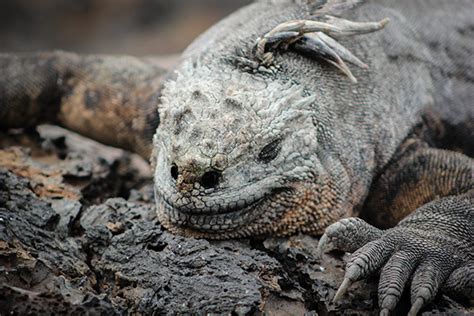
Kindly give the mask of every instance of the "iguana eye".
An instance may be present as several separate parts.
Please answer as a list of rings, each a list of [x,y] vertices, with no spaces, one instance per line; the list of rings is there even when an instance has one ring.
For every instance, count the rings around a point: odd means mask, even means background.
[[[278,155],[281,149],[281,145],[282,139],[278,138],[273,140],[268,144],[262,148],[262,149],[258,155],[258,160],[262,162],[267,163],[275,159]]]

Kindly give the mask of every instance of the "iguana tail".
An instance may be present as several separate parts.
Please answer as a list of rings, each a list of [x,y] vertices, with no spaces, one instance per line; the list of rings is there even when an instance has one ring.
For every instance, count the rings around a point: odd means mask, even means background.
[[[0,54],[0,128],[23,128],[45,123],[57,124],[104,143],[136,152],[148,159],[151,149],[152,137],[159,123],[157,107],[159,102],[161,81],[167,72],[151,60],[120,56],[80,56],[75,54],[62,52],[51,52],[49,53]]]

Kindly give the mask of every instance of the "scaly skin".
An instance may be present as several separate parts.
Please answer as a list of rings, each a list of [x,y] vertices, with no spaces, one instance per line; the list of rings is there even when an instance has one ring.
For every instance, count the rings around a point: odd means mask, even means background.
[[[276,0],[258,2],[235,13],[206,32],[185,51],[180,62],[165,80],[165,72],[152,61],[117,57],[80,56],[63,53],[18,55],[0,55],[0,103],[0,122],[7,127],[33,125],[49,120],[107,143],[133,150],[147,157],[152,149],[158,217],[168,229],[184,235],[217,239],[261,235],[286,235],[298,232],[321,234],[327,226],[345,217],[357,215],[365,202],[364,214],[369,221],[385,228],[400,224],[384,232],[360,220],[343,219],[327,229],[320,245],[322,252],[327,246],[355,252],[348,265],[346,277],[338,296],[353,282],[382,267],[379,296],[382,314],[392,311],[411,275],[413,314],[429,302],[443,285],[450,291],[472,299],[473,223],[473,159],[461,153],[433,148],[460,135],[468,141],[447,144],[454,148],[472,154],[472,108],[474,71],[469,61],[474,49],[469,33],[474,23],[472,2],[408,1],[368,4],[356,9],[337,1],[303,1]],[[357,37],[340,37],[345,27],[363,33],[364,29],[374,31],[385,26],[387,16],[391,22],[383,31]],[[353,24],[329,17],[341,14],[355,21],[382,21],[374,24]],[[440,119],[422,119],[428,108],[440,113]],[[158,123],[157,105],[160,122],[152,143],[150,135]],[[445,132],[438,132],[437,125],[442,125]]]

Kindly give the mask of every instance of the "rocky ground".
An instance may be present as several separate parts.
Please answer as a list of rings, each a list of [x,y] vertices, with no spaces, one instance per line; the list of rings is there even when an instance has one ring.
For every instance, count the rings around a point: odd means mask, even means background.
[[[201,239],[189,239],[170,234],[158,222],[155,215],[149,166],[137,157],[122,151],[103,146],[58,128],[44,126],[32,131],[14,131],[0,133],[0,315],[13,314],[140,314],[213,313],[239,315],[267,314],[272,315],[322,315],[345,314],[358,315],[377,314],[376,291],[377,278],[354,285],[341,303],[333,304],[331,299],[342,279],[345,256],[338,254],[325,255],[320,261],[315,254],[317,239],[303,235],[286,238],[270,238],[263,240],[208,241]],[[469,314],[462,306],[442,295],[436,303],[425,309],[426,314]],[[407,313],[407,304],[398,307],[397,315]]]

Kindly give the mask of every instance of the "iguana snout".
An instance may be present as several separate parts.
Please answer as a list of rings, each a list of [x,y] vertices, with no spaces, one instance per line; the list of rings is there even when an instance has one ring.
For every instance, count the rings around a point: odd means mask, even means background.
[[[191,194],[193,189],[196,188],[213,189],[217,187],[222,177],[222,172],[216,169],[211,166],[211,159],[198,157],[186,157],[183,159],[177,159],[173,162],[170,170],[171,176],[176,182],[177,191],[184,195]]]

